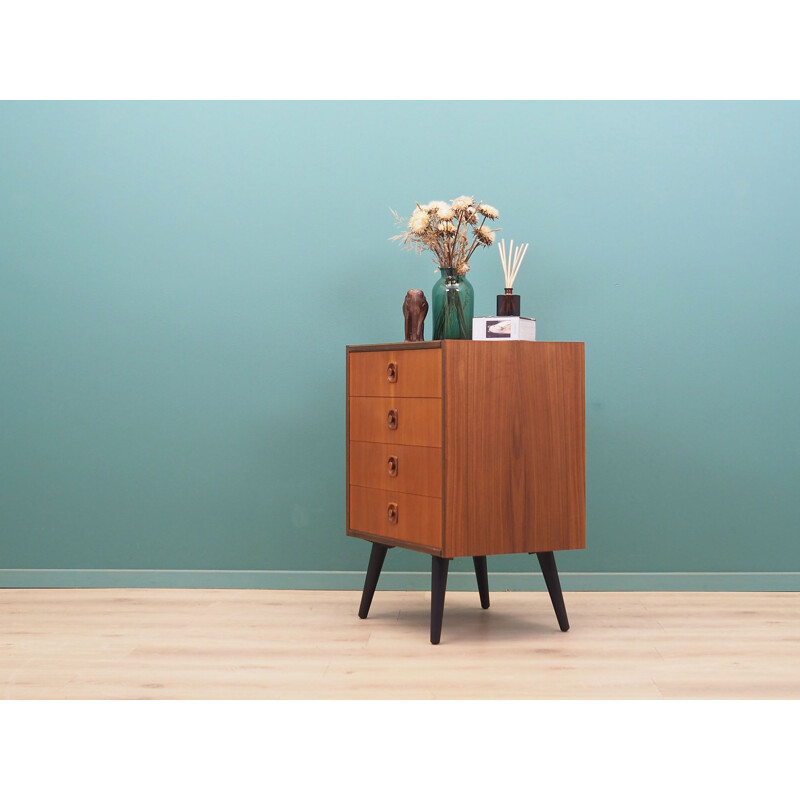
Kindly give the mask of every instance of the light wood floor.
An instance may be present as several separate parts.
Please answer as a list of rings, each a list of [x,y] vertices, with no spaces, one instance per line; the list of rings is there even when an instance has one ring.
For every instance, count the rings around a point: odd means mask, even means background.
[[[546,592],[493,593],[490,610],[481,610],[476,592],[451,592],[447,594],[441,645],[429,644],[429,593],[377,591],[368,620],[356,617],[360,593],[343,591],[144,589],[0,589],[0,698],[45,699],[215,699],[595,699],[713,698],[718,699],[800,699],[800,593],[577,592],[564,594],[572,630],[560,632]]]

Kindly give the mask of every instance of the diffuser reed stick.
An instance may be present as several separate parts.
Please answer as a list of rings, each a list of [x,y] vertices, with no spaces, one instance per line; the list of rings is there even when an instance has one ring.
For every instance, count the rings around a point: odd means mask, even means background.
[[[498,244],[504,276],[506,292],[510,295],[514,283],[529,245],[529,243],[519,246],[515,250],[513,241],[512,239],[506,253],[504,239]]]

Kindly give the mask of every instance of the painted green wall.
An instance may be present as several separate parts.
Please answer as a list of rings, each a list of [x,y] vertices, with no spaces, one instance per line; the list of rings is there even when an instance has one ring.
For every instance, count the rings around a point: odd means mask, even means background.
[[[431,288],[435,278],[431,261],[398,248],[390,206],[407,215],[415,202],[472,194],[500,208],[502,236],[532,243],[517,282],[525,314],[537,317],[539,339],[586,341],[588,549],[560,555],[560,570],[573,573],[800,572],[800,367],[800,104],[763,102],[250,102],[5,102],[0,114],[0,570],[108,570],[354,571],[365,568],[368,544],[344,537],[344,345],[402,339],[402,298],[409,287]],[[496,252],[481,251],[472,262],[477,314],[490,314],[503,279]],[[394,550],[387,570],[426,571],[426,556]],[[489,566],[497,572],[536,571],[528,556],[504,556]]]

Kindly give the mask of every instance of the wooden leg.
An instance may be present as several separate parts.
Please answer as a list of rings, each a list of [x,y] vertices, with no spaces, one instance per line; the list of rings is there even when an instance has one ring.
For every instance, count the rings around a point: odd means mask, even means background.
[[[488,609],[490,604],[489,598],[488,573],[486,556],[474,556],[473,559],[477,581],[479,594],[482,609]]]
[[[384,561],[389,546],[373,543],[370,557],[358,615],[361,619],[365,619],[368,614]]]
[[[552,551],[536,553],[545,581],[561,631],[569,631],[569,625],[555,560],[554,555]]]
[[[450,560],[436,556],[432,556],[431,606],[430,642],[437,645],[440,641],[447,577]]]

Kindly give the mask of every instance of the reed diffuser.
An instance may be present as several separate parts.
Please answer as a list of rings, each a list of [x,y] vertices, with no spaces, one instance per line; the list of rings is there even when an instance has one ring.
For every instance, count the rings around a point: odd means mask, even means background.
[[[512,239],[506,253],[505,243],[502,239],[498,245],[505,282],[505,294],[497,296],[497,316],[520,316],[520,296],[513,293],[513,285],[529,245],[527,243],[516,248]]]

